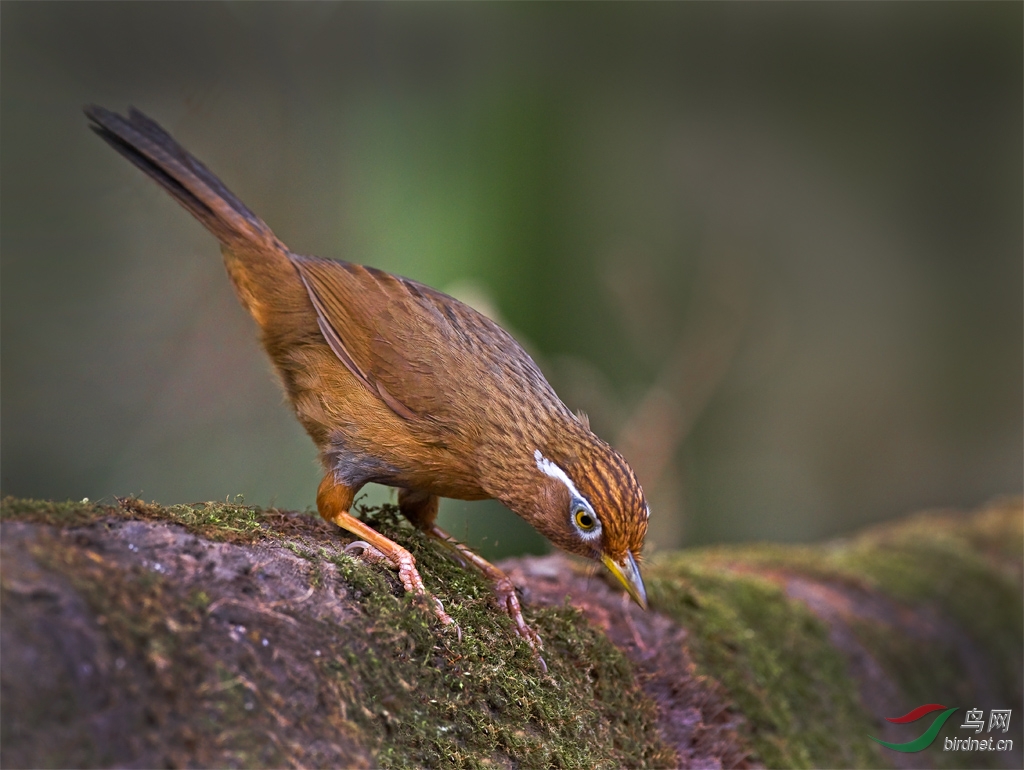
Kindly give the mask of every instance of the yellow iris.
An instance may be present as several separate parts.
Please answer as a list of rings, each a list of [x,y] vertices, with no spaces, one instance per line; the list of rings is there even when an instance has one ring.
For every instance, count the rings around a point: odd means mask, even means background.
[[[584,508],[579,508],[575,513],[575,523],[583,530],[590,530],[594,528],[596,522],[592,514]]]

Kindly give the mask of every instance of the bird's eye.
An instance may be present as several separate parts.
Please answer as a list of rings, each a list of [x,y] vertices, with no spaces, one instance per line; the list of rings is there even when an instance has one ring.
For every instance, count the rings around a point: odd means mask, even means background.
[[[575,522],[580,529],[584,531],[588,531],[594,528],[596,524],[594,517],[586,508],[578,508],[574,515]]]

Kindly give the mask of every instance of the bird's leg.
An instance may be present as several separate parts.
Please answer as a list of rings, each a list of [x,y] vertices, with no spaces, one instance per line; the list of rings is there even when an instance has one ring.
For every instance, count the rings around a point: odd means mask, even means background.
[[[356,490],[337,481],[330,471],[322,480],[317,493],[317,508],[322,517],[362,539],[366,545],[398,571],[400,579],[406,591],[416,595],[426,596],[431,599],[437,616],[443,624],[448,625],[454,622],[437,599],[428,595],[415,565],[415,558],[405,549],[349,513]]]
[[[436,496],[413,490],[403,489],[399,492],[399,509],[415,526],[451,549],[460,561],[474,566],[492,585],[497,596],[499,605],[512,619],[520,636],[536,651],[544,648],[540,636],[526,624],[514,586],[510,578],[501,570],[471,550],[468,546],[458,541],[434,523],[438,508],[438,500]],[[541,666],[546,670],[546,665],[540,657]]]
[[[508,575],[434,524],[425,530],[427,534],[444,543],[458,554],[460,558],[468,562],[478,569],[487,581],[491,583],[497,597],[499,605],[512,619],[520,636],[536,651],[543,649],[543,644],[540,636],[526,624],[516,592],[515,587]]]

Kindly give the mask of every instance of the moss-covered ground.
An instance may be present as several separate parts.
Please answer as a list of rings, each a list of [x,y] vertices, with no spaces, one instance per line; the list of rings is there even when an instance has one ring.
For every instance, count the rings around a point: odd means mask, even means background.
[[[1024,548],[1024,523],[1019,502],[1006,501],[970,517],[948,514],[924,514],[870,531],[832,552],[828,562],[844,573],[860,576],[883,593],[903,602],[932,607],[968,637],[970,643],[994,669],[998,698],[1013,706],[1022,702],[1024,679],[1021,650],[1024,645],[1024,606],[1021,595],[1021,561]]]
[[[1024,525],[1020,500],[1010,498],[974,514],[928,513],[869,529],[853,538],[812,546],[757,545],[715,548],[664,555],[647,569],[652,606],[673,616],[691,630],[691,649],[702,672],[721,682],[749,723],[749,736],[757,758],[770,767],[893,766],[894,754],[866,738],[878,734],[883,717],[896,717],[923,703],[942,703],[967,709],[988,703],[1020,713],[1024,640],[1024,600],[1021,581]],[[785,591],[786,578],[799,575],[863,598],[864,607],[845,618],[861,649],[877,663],[904,708],[898,713],[868,713],[857,690],[871,684],[854,680],[845,655],[829,639],[826,625]],[[924,766],[962,767],[964,757],[931,747]],[[1006,767],[1008,756],[982,752],[969,756],[972,767]],[[905,726],[907,741],[923,732],[923,722]],[[940,736],[962,737],[950,719]]]
[[[781,588],[756,574],[745,574],[722,568],[711,553],[701,552],[659,558],[648,571],[648,593],[654,607],[670,615],[690,629],[689,646],[700,670],[720,682],[746,720],[754,758],[769,767],[861,767],[879,764],[879,759],[867,736],[871,722],[861,707],[843,655],[829,641],[826,626],[803,605],[787,598]]]
[[[252,543],[258,540],[286,534],[292,518],[276,509],[262,509],[245,505],[241,502],[209,502],[177,505],[166,507],[132,498],[121,498],[113,504],[83,500],[62,502],[8,497],[0,501],[0,520],[15,520],[32,522],[62,528],[82,526],[110,518],[133,519],[168,522],[180,525],[195,535],[219,542]]]
[[[118,685],[159,703],[150,726],[174,737],[167,750],[176,762],[262,767],[323,762],[326,755],[309,748],[317,739],[362,746],[374,765],[385,767],[672,767],[676,754],[658,737],[656,706],[644,694],[626,657],[568,606],[527,611],[527,620],[544,638],[546,673],[505,616],[495,610],[490,587],[475,574],[453,563],[442,548],[402,522],[393,507],[361,512],[374,526],[402,543],[416,558],[428,590],[440,598],[462,632],[441,628],[426,604],[404,594],[394,572],[347,557],[330,540],[338,534],[315,519],[228,503],[164,507],[133,500],[107,505],[84,502],[53,503],[6,498],[0,510],[3,518],[76,529],[124,518],[172,522],[205,539],[241,545],[260,543],[283,546],[306,561],[311,589],[339,576],[359,615],[343,625],[299,615],[282,605],[273,611],[298,620],[273,627],[275,659],[263,660],[258,638],[243,656],[238,645],[211,649],[209,639],[225,638],[208,611],[220,598],[197,586],[183,587],[151,571],[126,570],[74,540],[52,538],[33,552],[37,562],[69,579],[103,623],[125,665],[116,675]],[[103,765],[110,757],[58,754],[50,764]],[[305,663],[315,667],[315,684],[290,692]],[[290,700],[303,700],[312,685],[317,704],[297,715]],[[152,690],[139,693],[140,681]]]
[[[526,607],[527,620],[544,638],[547,673],[493,604],[491,589],[476,574],[453,563],[445,550],[400,520],[393,506],[361,513],[369,522],[413,552],[428,590],[439,598],[462,631],[441,628],[425,602],[405,595],[393,571],[344,556],[337,531],[315,518],[224,502],[165,508],[137,501],[53,503],[6,498],[0,507],[3,520],[30,521],[80,533],[123,519],[176,523],[201,539],[246,548],[281,547],[302,569],[302,588],[322,593],[338,582],[348,607],[345,623],[310,615],[300,603],[277,602],[257,634],[253,620],[240,645],[209,646],[226,635],[216,612],[226,599],[201,582],[182,585],[149,570],[128,569],[94,547],[54,535],[31,552],[38,563],[74,584],[127,664],[110,672],[114,686],[135,694],[147,707],[126,717],[143,734],[156,730],[167,736],[170,759],[188,764],[247,766],[336,763],[336,757],[386,767],[617,767],[672,766],[676,756],[658,735],[656,706],[645,695],[627,658],[569,606]],[[930,701],[963,707],[1010,708],[1020,716],[1024,619],[1021,583],[1024,534],[1020,501],[1010,500],[973,515],[924,515],[869,530],[856,537],[815,546],[745,546],[663,554],[644,567],[651,604],[687,628],[686,643],[700,671],[745,720],[739,734],[754,759],[770,767],[861,767],[911,765],[871,740],[890,718]],[[900,713],[876,713],[866,707],[874,683],[859,680],[848,648],[836,641],[834,622],[844,623],[858,655],[871,657]],[[827,588],[840,599],[830,616],[790,596],[793,577]],[[51,766],[110,764],[107,756],[52,738]],[[952,768],[965,758],[931,747],[919,764]],[[969,757],[972,767],[1007,766],[1007,757],[981,753]],[[274,637],[274,655],[259,645],[262,633]],[[919,724],[907,726],[907,741],[920,734]],[[256,574],[234,599],[243,602]],[[941,735],[958,735],[951,719]]]
[[[474,573],[454,565],[436,545],[398,521],[395,508],[386,507],[369,515],[376,528],[411,548],[429,591],[441,599],[461,630],[461,638],[450,628],[439,641],[436,620],[425,605],[410,611],[410,598],[398,592],[396,579],[342,554],[332,559],[359,597],[371,626],[367,636],[346,642],[343,654],[324,663],[327,675],[337,676],[339,686],[354,686],[361,691],[353,718],[376,740],[377,761],[384,767],[481,766],[504,763],[510,757],[521,767],[574,767],[671,766],[674,756],[657,738],[655,706],[637,688],[628,661],[605,637],[584,624],[570,607],[528,613],[528,621],[543,637],[548,670],[545,674],[528,646],[514,634],[509,618],[493,610],[492,589]]]

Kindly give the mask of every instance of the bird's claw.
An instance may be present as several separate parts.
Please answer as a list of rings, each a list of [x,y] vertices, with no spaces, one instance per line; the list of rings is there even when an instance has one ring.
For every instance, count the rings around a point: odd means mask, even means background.
[[[444,625],[449,626],[454,630],[457,636],[457,640],[461,643],[462,639],[462,630],[458,623],[453,620],[445,611],[442,602],[436,597],[431,597],[435,605],[435,612]]]
[[[396,560],[391,558],[366,541],[358,540],[346,545],[342,552],[371,564],[381,564],[398,571],[400,580],[406,592],[418,596],[425,596],[431,600],[435,614],[444,626],[454,626],[460,642],[462,637],[461,629],[447,613],[440,600],[428,594],[425,589],[421,578],[415,567],[415,562],[411,554],[405,552]]]
[[[461,630],[452,618],[447,613],[444,609],[443,605],[439,599],[423,592],[423,595],[427,596],[431,599],[434,606],[434,612],[442,624],[446,626],[454,626],[461,642]]]
[[[383,564],[393,569],[397,568],[396,564],[382,552],[366,541],[358,540],[350,543],[344,547],[343,552],[348,555],[370,564]]]
[[[546,663],[540,653],[544,648],[541,637],[525,621],[515,588],[511,580],[507,576],[495,582],[495,589],[500,607],[510,616],[515,625],[517,634],[526,641],[533,651],[544,674],[548,671]]]
[[[407,593],[428,598],[439,621],[445,626],[454,630],[460,643],[462,639],[462,628],[448,615],[439,599],[427,593],[416,567],[414,558],[407,552],[402,553],[397,560],[391,558],[366,541],[358,540],[347,545],[344,549],[345,553],[371,564],[382,564],[398,571],[400,579]],[[513,583],[506,575],[495,582],[495,592],[500,607],[507,613],[514,623],[517,634],[524,639],[534,653],[540,667],[545,674],[548,670],[546,663],[540,653],[544,646],[541,638],[525,621],[520,603]]]

